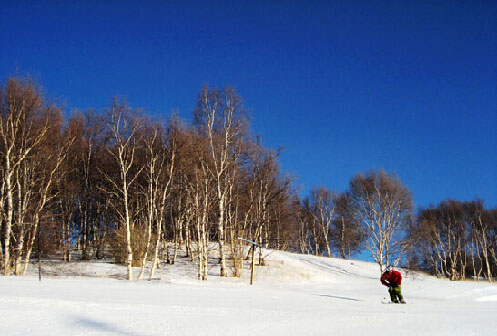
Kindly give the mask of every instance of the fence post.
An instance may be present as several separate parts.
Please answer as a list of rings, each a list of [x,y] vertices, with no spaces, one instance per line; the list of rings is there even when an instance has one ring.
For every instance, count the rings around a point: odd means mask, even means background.
[[[252,253],[251,270],[251,274],[250,285],[253,285],[254,276],[255,266],[255,257],[256,243],[252,244]]]

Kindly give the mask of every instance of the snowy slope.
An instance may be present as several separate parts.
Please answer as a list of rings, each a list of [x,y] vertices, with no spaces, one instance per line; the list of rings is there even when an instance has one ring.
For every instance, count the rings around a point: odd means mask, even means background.
[[[257,267],[255,285],[248,285],[248,269],[242,278],[218,278],[218,266],[211,265],[209,281],[203,282],[196,280],[196,268],[183,257],[177,265],[168,265],[158,271],[154,281],[129,282],[124,280],[125,268],[108,263],[82,263],[43,265],[44,272],[50,274],[39,283],[34,269],[26,278],[0,277],[0,321],[2,335],[266,335],[384,335],[386,331],[401,335],[497,335],[497,285],[480,282],[452,282],[418,274],[404,274],[403,291],[408,305],[381,304],[387,296],[386,288],[380,285],[378,266],[369,262],[314,257],[275,251],[265,252],[268,266]]]

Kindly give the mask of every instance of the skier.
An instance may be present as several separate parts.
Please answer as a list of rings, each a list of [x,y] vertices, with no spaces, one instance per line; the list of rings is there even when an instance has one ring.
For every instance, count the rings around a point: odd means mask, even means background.
[[[402,276],[400,272],[394,270],[392,266],[388,266],[385,271],[382,275],[380,280],[383,285],[388,287],[388,291],[390,295],[392,303],[399,303],[406,304],[401,293],[401,286]]]

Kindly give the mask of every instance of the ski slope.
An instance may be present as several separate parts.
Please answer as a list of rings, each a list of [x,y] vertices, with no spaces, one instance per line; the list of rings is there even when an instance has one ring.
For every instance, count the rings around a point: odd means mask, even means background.
[[[266,258],[268,266],[256,267],[255,285],[249,286],[249,272],[247,266],[242,279],[217,277],[219,271],[216,265],[211,265],[209,280],[203,282],[196,280],[196,268],[184,257],[175,265],[167,265],[158,271],[154,280],[124,281],[126,268],[110,263],[100,262],[42,265],[45,275],[40,283],[34,267],[28,277],[0,277],[0,324],[3,335],[262,335],[382,335],[390,333],[397,335],[497,335],[497,285],[481,282],[453,282],[419,274],[402,272],[404,277],[402,289],[408,305],[382,304],[389,294],[380,283],[378,266],[369,262],[307,256],[276,251],[269,251]]]

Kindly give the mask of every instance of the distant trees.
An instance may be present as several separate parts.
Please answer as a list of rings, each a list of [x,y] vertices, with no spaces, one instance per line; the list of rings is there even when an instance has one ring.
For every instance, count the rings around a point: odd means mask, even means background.
[[[328,257],[331,257],[331,249],[330,240],[332,240],[331,232],[332,228],[331,225],[335,216],[336,206],[334,202],[336,195],[329,190],[323,187],[312,188],[309,197],[303,200],[301,214],[301,220],[308,229],[301,233],[308,235],[309,242],[313,245],[312,249],[316,255],[320,254],[323,249],[326,252]]]
[[[342,258],[349,258],[355,253],[359,251],[365,236],[362,232],[355,214],[356,209],[353,203],[349,192],[339,193],[333,192],[323,187],[312,188],[310,193],[310,197],[304,199],[300,204],[298,211],[298,216],[300,225],[299,236],[299,248],[301,253],[308,253],[312,252],[316,255],[321,255],[324,253],[330,258],[333,252],[338,256]]]
[[[127,279],[133,279],[133,267],[141,267],[138,278],[143,278],[148,261],[152,260],[149,278],[151,279],[165,249],[167,262],[174,263],[180,250],[184,247],[186,256],[198,261],[199,279],[207,279],[209,257],[218,257],[221,276],[231,275],[240,276],[247,253],[246,242],[240,238],[257,242],[261,246],[292,250],[308,245],[317,255],[323,251],[331,257],[333,248],[340,246],[342,256],[349,256],[357,247],[358,234],[349,234],[356,222],[344,217],[348,212],[334,199],[338,196],[324,188],[314,190],[307,204],[301,204],[291,186],[290,178],[281,174],[278,159],[279,152],[264,147],[260,138],[251,136],[241,99],[233,89],[202,88],[199,92],[192,126],[173,116],[166,121],[152,121],[123,102],[115,100],[107,111],[76,111],[65,123],[59,107],[46,103],[39,88],[29,80],[10,79],[1,91],[2,117],[0,127],[1,152],[0,208],[1,240],[0,259],[5,273],[25,274],[35,241],[42,242],[43,248],[35,253],[54,253],[69,262],[75,257],[86,260],[111,256],[127,266]],[[209,248],[211,240],[219,245],[215,254]],[[263,255],[259,249],[258,264],[264,265]],[[338,224],[336,214],[343,216]],[[174,252],[170,258],[170,245]]]
[[[371,256],[379,265],[382,271],[384,265],[392,263],[399,263],[402,257],[409,247],[411,241],[407,234],[412,218],[412,200],[411,195],[407,188],[403,186],[399,179],[381,170],[357,175],[351,179],[349,190],[341,194],[335,193],[322,187],[311,189],[310,197],[303,199],[299,212],[299,219],[301,224],[299,241],[301,252],[306,253],[311,251],[317,255],[325,253],[330,257],[333,251],[342,258],[349,258],[352,254],[364,248],[370,252]]]
[[[354,209],[351,196],[349,192],[345,192],[335,196],[334,200],[336,209],[336,214],[333,220],[333,223],[331,231],[331,241],[336,247],[339,256],[344,259],[350,258],[352,253],[360,250],[364,235],[358,219],[354,214],[355,209]]]
[[[336,207],[333,201],[334,195],[328,190],[323,187],[322,187],[311,190],[310,203],[310,213],[313,218],[313,221],[316,227],[319,232],[327,252],[328,257],[331,257],[330,238],[331,224],[335,215]]]
[[[219,264],[219,276],[241,276],[245,260],[250,259],[262,266],[265,262],[262,251],[249,251],[251,240],[264,247],[346,258],[366,249],[382,269],[384,265],[401,262],[455,280],[471,277],[494,280],[497,270],[497,211],[484,208],[483,201],[461,202],[453,200],[441,202],[438,207],[421,208],[416,219],[413,213],[411,194],[398,178],[381,170],[356,175],[351,179],[348,191],[336,192],[322,186],[313,188],[306,197],[300,198],[289,177],[281,172],[278,160],[280,152],[264,147],[261,138],[251,135],[241,97],[231,88],[220,89],[204,87],[199,91],[192,125],[173,115],[164,120],[153,120],[117,98],[106,111],[76,111],[64,121],[61,108],[46,101],[37,85],[28,79],[11,78],[0,89],[0,263],[4,275],[25,275],[32,256],[46,255],[66,261],[113,257],[115,262],[127,265],[127,279],[153,278],[155,270],[165,262],[173,264],[182,256],[197,264],[198,279],[207,280],[209,264]],[[134,276],[134,268],[139,268],[138,277]]]
[[[277,161],[278,153],[274,151],[264,148],[258,140],[247,145],[246,156],[247,161],[243,171],[246,189],[245,194],[248,204],[248,209],[246,209],[243,229],[239,232],[243,237],[247,237],[261,245],[269,245],[274,246],[285,242],[285,238],[281,236],[281,231],[285,229],[281,221],[284,212],[282,209],[289,207],[290,179],[286,176],[280,175],[280,168]],[[262,256],[260,252],[259,257],[259,262],[263,264]]]
[[[477,279],[483,276],[489,281],[493,280],[497,271],[497,259],[495,258],[497,249],[497,223],[496,210],[486,210],[481,200],[465,202],[454,200],[442,201],[437,207],[421,208],[416,225],[410,233],[417,240],[416,249],[419,256],[417,262],[421,267],[441,277],[446,277],[452,280],[465,280],[469,275]]]

